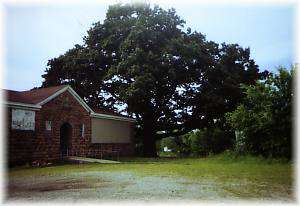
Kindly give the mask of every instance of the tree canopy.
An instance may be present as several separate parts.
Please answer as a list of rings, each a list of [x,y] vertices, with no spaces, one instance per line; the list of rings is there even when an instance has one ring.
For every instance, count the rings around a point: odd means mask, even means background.
[[[244,95],[240,87],[241,83],[248,85],[254,84],[258,79],[265,77],[267,73],[260,73],[258,67],[250,56],[250,49],[241,47],[236,44],[218,44],[212,41],[208,41],[203,34],[185,27],[185,21],[179,17],[174,9],[165,10],[157,6],[152,7],[146,4],[117,4],[109,7],[104,21],[94,23],[85,36],[83,45],[77,45],[62,55],[49,61],[44,76],[43,87],[65,84],[71,85],[79,95],[93,107],[107,108],[124,111],[137,119],[138,130],[144,146],[144,154],[151,157],[156,155],[155,141],[169,135],[180,135],[195,128],[216,126],[225,127],[225,121],[224,114],[234,110]]]

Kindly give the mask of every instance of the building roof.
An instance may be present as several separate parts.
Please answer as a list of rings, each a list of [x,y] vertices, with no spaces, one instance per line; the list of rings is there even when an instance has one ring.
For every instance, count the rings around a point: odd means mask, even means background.
[[[129,116],[123,115],[111,110],[106,109],[92,108],[92,110],[96,113],[111,115],[116,116],[128,118],[130,118]]]
[[[29,104],[37,104],[48,98],[50,96],[54,94],[58,91],[67,86],[65,85],[60,85],[62,86],[58,86],[43,88],[34,89],[26,91],[22,91],[4,90],[7,96],[6,97],[7,101],[12,102],[24,103]]]
[[[29,107],[41,108],[41,106],[54,98],[63,92],[67,90],[71,93],[86,110],[90,112],[93,117],[106,118],[132,121],[134,119],[124,115],[116,113],[116,112],[105,109],[101,109],[95,108],[91,109],[77,93],[68,85],[57,86],[44,88],[38,88],[26,91],[22,91],[4,90],[6,94],[6,98],[7,104],[21,106],[25,104],[26,107],[31,106]]]

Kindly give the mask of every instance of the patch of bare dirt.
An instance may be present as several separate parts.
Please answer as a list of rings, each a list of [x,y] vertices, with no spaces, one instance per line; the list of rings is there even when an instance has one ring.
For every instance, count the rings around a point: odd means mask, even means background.
[[[104,182],[100,184],[99,182],[92,184],[86,181],[84,181],[79,179],[75,179],[67,180],[69,179],[64,179],[62,180],[58,180],[45,182],[41,182],[37,181],[35,184],[27,185],[13,184],[9,184],[8,189],[8,193],[13,193],[20,192],[25,190],[29,192],[44,192],[60,190],[64,190],[73,189],[71,190],[78,189],[76,190],[87,188],[94,188],[103,186],[107,186],[107,183]]]

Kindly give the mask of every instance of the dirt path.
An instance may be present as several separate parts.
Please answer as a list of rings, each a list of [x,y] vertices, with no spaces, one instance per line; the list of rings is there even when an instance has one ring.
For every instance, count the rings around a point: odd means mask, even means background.
[[[141,177],[129,172],[76,172],[63,176],[42,176],[23,178],[15,177],[10,180],[8,188],[8,200],[16,200],[53,201],[51,200],[59,201],[98,200],[107,201],[111,200],[115,201],[122,200],[140,200],[144,201],[153,200],[202,200],[227,201],[240,199],[225,191],[220,185],[210,180],[211,181],[192,182],[190,179],[167,177],[145,176]],[[278,199],[282,201],[289,201],[289,199],[283,197]]]

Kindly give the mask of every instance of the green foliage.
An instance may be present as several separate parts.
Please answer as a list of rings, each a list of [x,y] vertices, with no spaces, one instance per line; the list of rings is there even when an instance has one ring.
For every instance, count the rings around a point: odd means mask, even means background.
[[[254,85],[250,86],[243,86],[246,96],[242,104],[233,112],[226,114],[227,122],[239,133],[237,142],[243,141],[241,145],[238,143],[236,149],[242,152],[249,152],[266,156],[291,158],[292,150],[291,141],[292,143],[292,135],[291,131],[292,119],[291,111],[293,92],[292,85],[295,69],[295,67],[289,71],[283,68],[279,68],[278,74],[270,74],[266,81],[262,82],[258,82]]]
[[[169,140],[173,140],[172,144],[176,143],[177,147],[173,147],[180,155],[187,156],[189,155],[194,156],[207,156],[211,154],[216,154],[221,152],[226,149],[230,148],[231,142],[231,137],[228,133],[223,131],[219,128],[204,128],[202,129],[198,129],[185,134],[178,137],[174,139],[173,138]]]
[[[179,153],[193,155],[191,156],[205,155],[209,152],[207,146],[208,148],[208,144],[204,141],[208,139],[205,138],[205,131],[201,130],[195,130],[197,131],[192,131],[188,133],[181,136],[180,135],[180,140],[181,138],[183,144],[180,144],[180,148]]]
[[[168,147],[168,149],[175,150],[177,149],[177,145],[174,139],[174,137],[166,137],[168,138],[164,138],[159,141],[160,145],[160,151],[163,151],[164,147]]]
[[[104,66],[106,62],[106,59],[99,51],[85,47],[86,46],[74,45],[76,46],[65,53],[65,54],[53,59],[48,61],[48,67],[45,72],[47,72],[41,76],[45,79],[42,86],[44,87],[53,86],[64,84],[71,85],[82,98],[87,101],[88,104],[93,107],[110,107],[105,105],[105,100],[104,96],[105,92],[100,92],[106,90],[103,80],[106,74],[107,70]]]
[[[232,150],[227,150],[221,153],[210,157],[211,158],[217,161],[229,163],[233,163],[235,162],[249,164],[290,164],[292,163],[289,159],[282,157],[284,158],[272,158],[274,157],[267,158],[260,155],[258,155],[254,156],[248,153],[244,154],[239,154]]]
[[[104,22],[97,22],[89,29],[82,45],[77,45],[64,54],[56,58],[49,60],[44,77],[43,87],[65,84],[70,84],[78,93],[83,98],[93,107],[111,108],[117,110],[121,105],[129,115],[136,118],[142,142],[137,142],[144,147],[140,149],[148,156],[156,156],[155,140],[168,136],[178,136],[197,128],[216,127],[227,132],[223,114],[234,110],[243,96],[240,83],[248,85],[263,77],[265,73],[259,73],[258,67],[250,56],[250,49],[241,47],[236,44],[219,44],[206,40],[205,36],[197,31],[185,30],[185,21],[178,16],[174,9],[165,10],[157,6],[152,7],[147,4],[117,4],[109,7]],[[156,131],[166,131],[160,135]]]

